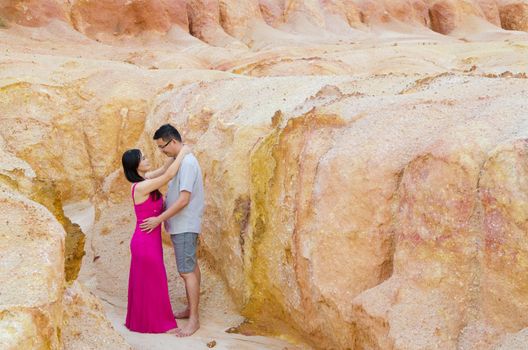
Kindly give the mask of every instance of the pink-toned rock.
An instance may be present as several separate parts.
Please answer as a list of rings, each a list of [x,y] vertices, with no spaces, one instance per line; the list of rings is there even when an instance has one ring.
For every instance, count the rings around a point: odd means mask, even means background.
[[[347,26],[355,27],[359,27],[362,25],[358,10],[353,2],[345,2],[341,0],[332,0],[320,1],[316,0],[310,1],[288,0],[285,4],[284,16],[286,21],[295,21],[304,20],[323,28],[331,29],[336,26],[336,21],[340,21]]]
[[[332,21],[339,20],[352,27],[358,27],[362,25],[358,10],[354,2],[338,0],[310,1],[288,0],[260,0],[259,4],[262,15],[267,23],[273,27],[277,27],[289,21],[293,22],[299,19],[305,20],[323,28],[332,26]]]
[[[252,0],[241,2],[234,0],[219,0],[220,14],[220,21],[221,25],[228,34],[246,43],[250,43],[253,26],[259,23],[264,23],[257,0]]]
[[[284,16],[286,21],[294,21],[303,20],[303,19],[323,28],[326,26],[324,13],[318,0],[303,1],[301,0],[286,0],[285,5]]]
[[[452,336],[459,333],[463,327],[471,294],[472,262],[475,249],[472,243],[473,230],[469,224],[476,202],[474,188],[478,175],[478,168],[466,166],[430,156],[422,156],[413,161],[405,168],[399,187],[395,221],[392,222],[395,236],[394,273],[390,280],[362,294],[354,301],[361,342],[376,344],[381,349],[421,349],[426,347],[448,349],[456,348],[456,340]],[[442,187],[442,191],[434,190]]]
[[[372,25],[378,23],[382,23],[387,22],[391,19],[383,4],[377,1],[371,0],[356,0],[353,2],[357,5],[359,12],[360,18],[362,22],[368,25]]]
[[[134,0],[130,1],[126,0],[108,1],[103,2],[84,0],[77,0],[72,4],[71,13],[71,17],[74,28],[83,33],[91,37],[96,37],[100,34],[103,34],[119,36],[124,35],[136,35],[145,31],[153,31],[162,33],[166,33],[173,26],[177,26],[188,32],[188,23],[187,10],[185,1],[151,0],[144,1],[138,0]]]
[[[499,27],[501,27],[501,20],[499,12],[499,7],[497,1],[498,0],[475,0],[476,4],[478,4],[479,5],[482,12],[487,21]]]
[[[352,1],[336,0],[326,0],[321,3],[326,12],[331,15],[341,17],[352,27],[362,27],[362,23],[360,13],[356,5]]]
[[[503,28],[509,30],[528,31],[528,2],[524,1],[508,0],[500,0],[499,3],[500,18],[501,24]]]
[[[484,317],[495,327],[511,332],[518,331],[525,327],[528,322],[528,307],[525,302],[528,297],[528,277],[524,272],[528,267],[528,245],[526,241],[528,210],[528,181],[526,181],[528,173],[528,140],[523,140],[511,145],[507,145],[497,149],[484,166],[479,185],[482,204],[484,213],[483,224],[483,275],[481,281],[481,300]]]
[[[517,331],[527,324],[523,301],[527,298],[521,291],[526,282],[517,268],[524,269],[523,260],[527,255],[522,243],[523,230],[515,232],[514,222],[522,222],[526,211],[522,189],[525,169],[526,141],[522,139],[513,145],[500,147],[486,162],[482,171],[478,174],[478,153],[472,165],[466,155],[465,166],[456,171],[448,162],[422,158],[406,168],[402,180],[401,189],[414,195],[400,195],[397,226],[397,239],[393,275],[390,280],[377,287],[367,291],[354,301],[360,341],[367,347],[378,349],[419,349],[429,346],[448,349],[495,349],[492,345],[504,330]],[[488,325],[465,328],[467,318],[471,319],[479,312]],[[425,189],[438,187],[444,189],[436,194],[416,195]],[[482,240],[483,260],[477,260],[479,247],[471,245]],[[464,334],[457,342],[449,334]],[[440,320],[430,323],[439,314],[445,315]],[[475,282],[481,270],[480,284]],[[444,236],[430,236],[434,231]],[[403,314],[412,315],[411,319],[403,318]],[[417,203],[427,198],[426,205]],[[470,300],[476,300],[476,305],[468,304]],[[506,270],[508,282],[503,281]],[[480,195],[476,195],[477,182]],[[481,237],[481,227],[485,228]],[[437,300],[430,305],[429,300]],[[513,255],[515,263],[510,262]]]
[[[509,334],[505,336],[496,344],[491,348],[494,350],[521,350],[525,349],[528,342],[528,329],[525,328],[521,331],[517,333]]]
[[[242,43],[226,34],[220,24],[220,6],[218,0],[190,0],[187,5],[187,9],[189,18],[189,30],[192,35],[206,42],[216,46],[237,47],[246,47]]]
[[[20,25],[36,27],[48,24],[51,20],[55,19],[67,22],[69,19],[69,2],[58,0],[0,0],[0,20],[3,19],[7,21],[14,22]]]
[[[273,27],[277,27],[285,22],[284,14],[285,10],[285,2],[282,0],[259,0],[259,6],[261,14],[267,24]]]
[[[465,0],[429,0],[430,5],[429,14],[430,12],[431,29],[442,34],[449,34],[454,30],[462,26],[469,17],[485,17],[478,3],[463,1]],[[488,14],[490,8],[486,8]]]
[[[498,330],[481,319],[479,320],[472,317],[471,319],[460,333],[458,340],[457,349],[463,350],[484,349],[482,350],[493,349],[497,342],[497,339],[501,339],[503,335],[502,331]]]
[[[428,7],[426,1],[422,0],[411,0],[397,1],[385,0],[384,2],[385,8],[392,18],[397,20],[414,26],[421,25],[428,26],[429,22]]]
[[[176,26],[215,46],[234,47],[244,47],[230,36],[248,43],[252,41],[252,31],[263,22],[277,28],[288,22],[308,21],[317,26],[333,30],[343,27],[335,23],[336,20],[354,28],[363,28],[363,23],[374,27],[394,20],[412,25],[427,26],[442,34],[448,34],[474,17],[480,17],[497,26],[501,25],[505,29],[526,31],[528,6],[526,2],[515,0],[403,0],[392,1],[356,0],[351,1],[335,0],[312,0],[308,1],[288,0],[253,0],[242,5],[228,0],[191,0],[187,2],[180,0],[173,2],[165,0],[137,0],[129,1],[121,0],[101,2],[78,0],[68,2],[56,0],[39,1],[27,0],[1,0],[0,7],[2,11],[1,22],[13,22],[27,26],[43,26],[56,19],[69,23],[77,30],[93,38],[110,40],[115,36],[134,36],[144,32],[167,33],[171,27]]]
[[[354,0],[359,9],[360,17],[362,22],[373,26],[395,20],[413,25],[428,25],[429,20],[427,3],[422,0],[375,1],[371,0]]]

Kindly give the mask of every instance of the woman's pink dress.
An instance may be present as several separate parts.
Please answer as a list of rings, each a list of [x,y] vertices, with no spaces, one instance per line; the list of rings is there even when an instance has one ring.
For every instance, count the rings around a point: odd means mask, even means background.
[[[131,254],[131,262],[129,278],[128,303],[126,321],[125,326],[132,331],[144,333],[162,333],[177,327],[170,302],[165,265],[164,266],[161,232],[161,225],[157,227],[150,233],[142,232],[139,226],[144,219],[159,215],[163,209],[163,198],[155,199],[151,193],[146,201],[134,205],[137,221],[135,230],[130,244]],[[132,196],[134,199],[134,191],[137,184],[133,184]]]

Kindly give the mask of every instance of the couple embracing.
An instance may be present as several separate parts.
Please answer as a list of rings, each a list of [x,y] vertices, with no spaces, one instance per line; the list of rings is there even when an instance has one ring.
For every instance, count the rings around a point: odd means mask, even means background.
[[[169,124],[165,124],[156,131],[153,138],[158,147],[168,158],[164,166],[151,172],[149,160],[137,149],[127,150],[121,158],[126,178],[132,183],[131,194],[137,221],[135,230],[130,243],[131,256],[126,323],[126,327],[132,331],[144,333],[173,333],[179,337],[191,336],[199,327],[198,307],[200,290],[200,271],[197,261],[196,252],[198,235],[201,230],[201,223],[204,206],[204,195],[201,169],[197,160],[188,147],[184,145],[178,130]],[[178,271],[184,282],[188,303],[186,309],[174,314],[170,302],[166,273],[163,256],[161,229],[162,222],[172,239]],[[162,186],[169,183],[165,201],[159,190]],[[176,319],[189,318],[185,327],[179,328]]]

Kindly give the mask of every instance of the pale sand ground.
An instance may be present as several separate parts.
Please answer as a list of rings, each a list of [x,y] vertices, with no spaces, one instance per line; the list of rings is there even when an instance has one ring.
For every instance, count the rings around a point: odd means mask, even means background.
[[[141,350],[182,349],[208,349],[207,342],[216,341],[216,345],[213,349],[229,349],[246,350],[267,349],[278,350],[295,348],[286,342],[276,339],[259,336],[247,336],[224,332],[230,326],[223,322],[221,314],[217,316],[218,320],[207,317],[202,317],[202,324],[200,330],[191,337],[183,338],[179,338],[173,335],[161,334],[144,334],[131,332],[122,324],[125,318],[126,310],[125,306],[121,306],[111,305],[107,300],[103,300],[107,316],[110,320],[115,328],[126,340],[134,349]],[[185,321],[178,321],[180,326],[185,325]]]
[[[68,205],[64,207],[65,214],[74,222],[80,225],[82,230],[87,235],[85,264],[79,280],[87,286],[102,302],[105,309],[106,315],[114,327],[135,350],[154,350],[169,349],[173,350],[194,349],[208,349],[207,342],[216,341],[214,349],[253,350],[267,349],[274,350],[297,350],[306,348],[293,345],[283,340],[260,336],[248,336],[224,332],[228,328],[236,326],[243,321],[243,317],[223,307],[227,303],[223,300],[216,300],[219,309],[208,310],[202,317],[200,330],[191,337],[185,338],[179,338],[173,335],[165,334],[145,334],[130,332],[124,325],[126,313],[126,301],[97,289],[97,283],[95,275],[89,271],[93,266],[89,266],[86,262],[90,261],[88,252],[90,243],[90,236],[94,223],[94,207],[88,202],[81,202]],[[184,326],[187,320],[179,320],[179,326]]]

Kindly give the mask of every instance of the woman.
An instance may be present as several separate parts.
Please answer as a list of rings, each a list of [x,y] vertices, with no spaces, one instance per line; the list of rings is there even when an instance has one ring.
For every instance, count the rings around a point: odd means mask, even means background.
[[[161,224],[150,232],[143,232],[139,226],[144,219],[159,215],[163,209],[163,198],[158,189],[170,181],[176,174],[184,156],[190,152],[186,145],[178,155],[176,159],[166,164],[164,175],[148,180],[145,175],[150,168],[149,160],[137,149],[126,150],[122,157],[122,164],[126,178],[132,183],[131,192],[137,221],[135,231],[130,243],[131,255],[131,262],[129,280],[127,315],[125,326],[132,331],[144,333],[163,333],[177,328],[177,324],[173,314],[168,292],[167,278],[163,258],[161,231]]]

